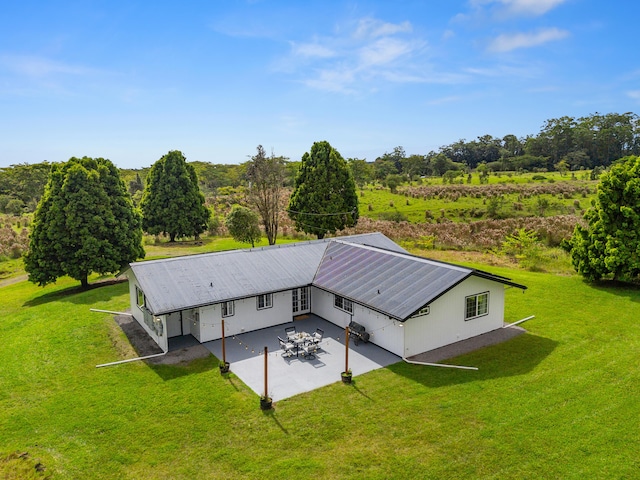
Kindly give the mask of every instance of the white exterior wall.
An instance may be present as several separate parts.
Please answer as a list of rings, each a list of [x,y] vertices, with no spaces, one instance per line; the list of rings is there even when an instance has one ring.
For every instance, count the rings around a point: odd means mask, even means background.
[[[402,356],[403,348],[404,336],[403,332],[404,328],[399,326],[397,321],[395,325],[387,316],[360,305],[354,303],[353,308],[353,320],[365,327],[366,331],[370,333],[370,342],[375,344],[397,355]],[[312,297],[313,301],[312,310],[313,313],[342,328],[348,326],[352,315],[334,306],[334,294],[329,293],[316,288],[312,288]]]
[[[128,272],[130,296],[131,313],[136,320],[148,334],[158,345],[164,352],[168,352],[168,340],[167,333],[166,316],[162,315],[157,317],[153,317],[153,321],[159,323],[158,328],[154,329],[150,328],[145,321],[145,312],[138,306],[137,301],[136,287],[140,288],[132,272]],[[148,312],[147,315],[151,316]]]
[[[243,333],[285,323],[292,321],[292,307],[291,290],[272,294],[272,308],[257,310],[257,297],[252,297],[234,301],[235,312],[233,316],[225,317],[225,336]],[[221,303],[199,308],[199,336],[194,335],[201,343],[221,338]]]
[[[334,295],[314,287],[311,290],[312,302],[312,306],[311,311],[315,314],[342,328],[347,327],[351,319],[351,314],[339,309],[334,306]]]
[[[502,327],[504,319],[504,285],[500,283],[478,277],[472,276],[439,298],[430,305],[430,314],[408,319],[404,326],[405,350],[403,356],[407,357],[421,353],[482,334]],[[488,314],[465,321],[465,300],[467,296],[479,294],[489,292]]]

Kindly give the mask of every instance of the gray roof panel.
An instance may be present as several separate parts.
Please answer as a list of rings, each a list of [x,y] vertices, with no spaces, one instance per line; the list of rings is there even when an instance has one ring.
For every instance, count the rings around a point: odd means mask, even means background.
[[[408,254],[404,249],[380,233],[372,233],[250,249],[237,250],[132,263],[130,267],[147,299],[147,308],[156,315],[310,285],[335,293],[397,319],[404,320],[425,305],[434,300],[472,274],[520,288],[526,288],[507,279],[472,269],[426,259]]]
[[[132,263],[130,266],[147,298],[147,306],[152,313],[157,315],[194,307],[284,290],[311,284],[316,269],[326,247],[326,242],[311,242],[307,243],[290,244],[260,249],[247,249]]]
[[[314,280],[314,285],[325,290],[335,293],[398,319],[406,319],[417,310],[437,297],[473,273],[472,269],[436,262],[407,254],[385,251],[361,245],[355,245],[336,241],[329,245]]]

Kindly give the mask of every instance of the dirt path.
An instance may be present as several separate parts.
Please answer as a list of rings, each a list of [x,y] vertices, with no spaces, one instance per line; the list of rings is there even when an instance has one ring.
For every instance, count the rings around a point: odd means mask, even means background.
[[[28,280],[28,275],[26,274],[16,276],[12,277],[2,280],[0,280],[0,288],[6,286],[14,284],[23,281]]]

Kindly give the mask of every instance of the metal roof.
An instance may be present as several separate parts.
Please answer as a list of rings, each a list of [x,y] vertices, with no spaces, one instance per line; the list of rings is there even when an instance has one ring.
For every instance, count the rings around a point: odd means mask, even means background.
[[[521,288],[527,288],[501,277],[467,268],[410,255],[401,247],[379,232],[266,247],[204,254],[132,263],[130,267],[146,297],[146,305],[152,314],[156,315],[310,285],[332,292],[400,320],[405,319],[469,276],[474,275]]]
[[[146,305],[152,314],[158,315],[195,307],[310,285],[327,246],[333,238],[249,249],[236,250],[131,263],[130,267],[146,297]],[[400,251],[404,250],[382,234],[375,233],[341,237],[351,242],[367,244]]]
[[[428,303],[432,301],[473,273],[473,269],[437,262],[406,254],[335,241],[328,246],[313,283],[317,287],[337,294],[400,320],[404,320]]]

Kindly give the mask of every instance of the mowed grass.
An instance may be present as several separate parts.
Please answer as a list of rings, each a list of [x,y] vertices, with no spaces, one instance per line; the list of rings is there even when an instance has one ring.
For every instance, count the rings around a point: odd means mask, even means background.
[[[622,286],[590,286],[575,276],[558,276],[492,267],[488,269],[530,287],[524,294],[514,288],[507,291],[506,321],[514,321],[533,314],[536,318],[524,324],[529,332],[510,341],[448,362],[479,367],[478,372],[399,364],[357,377],[354,385],[337,384],[278,402],[272,412],[261,412],[257,396],[235,376],[221,377],[214,357],[179,366],[153,366],[137,362],[99,369],[94,366],[133,354],[110,315],[90,312],[90,308],[121,310],[129,307],[126,282],[79,292],[74,281],[64,280],[44,289],[22,282],[0,288],[0,459],[13,452],[26,452],[45,467],[51,478],[136,479],[301,478],[405,479],[428,478],[637,478],[640,468],[638,422],[640,407],[640,290]]]

